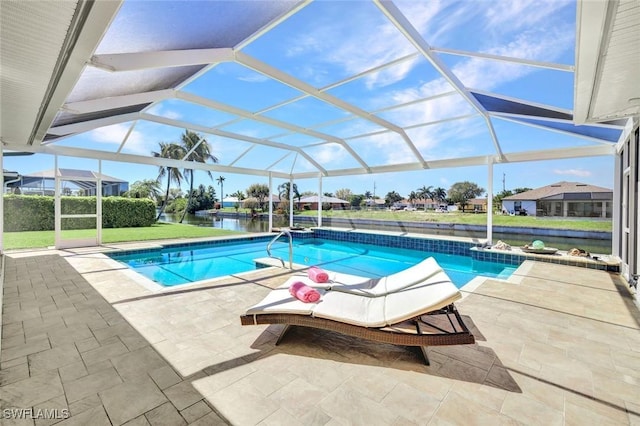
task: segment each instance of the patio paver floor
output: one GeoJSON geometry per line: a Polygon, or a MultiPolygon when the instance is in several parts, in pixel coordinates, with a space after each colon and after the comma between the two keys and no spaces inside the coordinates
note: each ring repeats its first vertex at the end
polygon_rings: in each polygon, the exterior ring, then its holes
{"type": "MultiPolygon", "coordinates": [[[[292,424],[640,424],[637,398],[640,392],[640,315],[626,286],[618,276],[599,271],[528,261],[507,282],[488,280],[456,304],[478,340],[475,345],[429,348],[431,366],[422,365],[418,355],[405,348],[362,341],[325,331],[295,328],[277,348],[274,344],[281,326],[239,326],[239,315],[287,277],[271,268],[243,276],[157,293],[99,253],[78,251],[59,254],[6,256],[2,348],[0,355],[0,407],[67,409],[72,416],[58,424],[127,424],[292,424]]],[[[33,420],[11,422],[15,424],[34,424],[33,420]]],[[[35,424],[51,424],[38,419],[35,424]]]]}

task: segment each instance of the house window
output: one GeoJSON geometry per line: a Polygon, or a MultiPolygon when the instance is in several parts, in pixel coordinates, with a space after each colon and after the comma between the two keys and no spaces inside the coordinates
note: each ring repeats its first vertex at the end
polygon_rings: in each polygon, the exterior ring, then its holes
{"type": "Polygon", "coordinates": [[[601,202],[568,202],[568,216],[579,217],[601,217],[601,202]]]}
{"type": "Polygon", "coordinates": [[[519,212],[522,208],[522,202],[520,201],[515,201],[514,204],[514,210],[515,212],[519,212]]]}
{"type": "Polygon", "coordinates": [[[563,216],[562,206],[562,202],[556,201],[538,201],[538,215],[543,216],[563,216]]]}

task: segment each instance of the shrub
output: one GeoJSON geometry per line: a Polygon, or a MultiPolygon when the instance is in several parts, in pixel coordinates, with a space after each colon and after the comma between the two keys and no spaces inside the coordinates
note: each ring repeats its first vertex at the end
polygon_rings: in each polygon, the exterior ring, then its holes
{"type": "MultiPolygon", "coordinates": [[[[4,229],[8,232],[49,230],[53,230],[55,225],[54,197],[46,196],[5,195],[4,200],[4,229]]],[[[155,205],[150,199],[134,199],[118,197],[103,197],[102,202],[102,228],[141,227],[151,226],[155,221],[155,205]]],[[[61,208],[63,214],[91,214],[96,212],[96,197],[61,197],[61,208]]],[[[82,229],[95,226],[95,218],[68,218],[63,220],[62,229],[82,229]]]]}
{"type": "Polygon", "coordinates": [[[257,201],[253,200],[248,200],[244,202],[244,208],[252,210],[256,210],[259,206],[259,204],[257,201]]]}
{"type": "Polygon", "coordinates": [[[169,203],[165,210],[168,213],[179,213],[183,212],[187,205],[187,199],[185,198],[176,198],[169,203]]]}
{"type": "Polygon", "coordinates": [[[134,199],[119,197],[106,197],[102,199],[103,203],[102,220],[104,228],[142,227],[150,226],[155,223],[155,203],[150,199],[134,199]]]}
{"type": "Polygon", "coordinates": [[[50,230],[54,230],[54,201],[53,197],[42,196],[4,195],[4,230],[8,232],[17,231],[27,231],[50,230]]]}

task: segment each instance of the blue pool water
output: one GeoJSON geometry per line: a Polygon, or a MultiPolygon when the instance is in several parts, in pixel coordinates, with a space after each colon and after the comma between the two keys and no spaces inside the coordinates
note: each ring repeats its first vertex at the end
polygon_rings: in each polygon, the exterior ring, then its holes
{"type": "MultiPolygon", "coordinates": [[[[397,248],[383,247],[373,245],[320,239],[294,240],[293,255],[293,263],[320,266],[328,270],[373,278],[377,278],[403,270],[429,257],[434,257],[457,286],[461,287],[478,275],[490,277],[507,278],[515,270],[514,266],[498,263],[475,260],[466,256],[397,248]]],[[[148,278],[164,286],[172,286],[255,270],[255,258],[267,257],[266,248],[268,240],[252,241],[245,240],[213,245],[202,244],[178,247],[171,247],[150,251],[130,253],[111,253],[110,257],[127,265],[148,278]]],[[[272,254],[288,262],[288,243],[278,242],[272,246],[272,254]]]]}

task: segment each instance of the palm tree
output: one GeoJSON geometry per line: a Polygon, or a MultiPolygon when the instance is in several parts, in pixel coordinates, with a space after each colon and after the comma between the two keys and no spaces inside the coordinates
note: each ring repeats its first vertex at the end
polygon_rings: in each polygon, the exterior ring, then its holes
{"type": "Polygon", "coordinates": [[[224,207],[223,202],[224,197],[223,186],[223,182],[225,181],[225,177],[223,176],[219,176],[216,180],[216,181],[220,186],[221,190],[220,195],[220,203],[221,207],[224,207]]]}
{"type": "Polygon", "coordinates": [[[424,210],[426,210],[426,202],[427,198],[432,200],[434,198],[434,194],[432,190],[432,186],[424,186],[422,187],[417,189],[417,194],[420,199],[424,200],[423,207],[424,210]]]}
{"type": "Polygon", "coordinates": [[[441,203],[447,200],[446,199],[447,194],[445,189],[441,187],[438,187],[433,190],[433,192],[435,199],[441,203]]]}
{"type": "Polygon", "coordinates": [[[408,198],[409,203],[413,204],[414,201],[419,198],[418,194],[414,191],[411,191],[410,195],[409,193],[407,200],[408,198]]]}
{"type": "MultiPolygon", "coordinates": [[[[205,163],[210,160],[214,163],[218,162],[217,158],[211,154],[210,146],[207,140],[197,133],[187,130],[181,135],[182,147],[186,153],[184,160],[205,163]]],[[[194,169],[185,169],[184,174],[189,176],[190,188],[186,207],[179,222],[182,223],[189,207],[193,193],[194,173],[194,169]]],[[[208,176],[213,179],[211,171],[206,171],[208,176]]]]}
{"type": "MultiPolygon", "coordinates": [[[[277,188],[279,192],[279,197],[280,199],[284,198],[288,200],[290,197],[290,184],[289,182],[285,182],[278,186],[277,188]]],[[[294,182],[293,187],[293,192],[294,198],[298,198],[298,202],[301,197],[296,184],[294,182]]]]}
{"type": "MultiPolygon", "coordinates": [[[[283,198],[288,201],[290,199],[290,195],[291,187],[290,182],[285,182],[280,185],[276,188],[279,192],[279,199],[283,198]]],[[[292,187],[294,198],[298,199],[299,204],[301,196],[298,190],[297,184],[293,183],[292,187]]]]}
{"type": "MultiPolygon", "coordinates": [[[[167,184],[163,203],[157,215],[156,221],[159,219],[167,205],[169,197],[171,183],[173,182],[179,186],[184,178],[180,170],[176,167],[160,166],[157,181],[159,182],[162,178],[167,177],[167,184]]],[[[185,154],[184,150],[180,145],[173,143],[160,142],[159,145],[160,148],[158,152],[152,152],[153,157],[173,159],[181,159],[185,154]]]]}
{"type": "Polygon", "coordinates": [[[243,200],[246,198],[244,192],[240,190],[238,190],[230,195],[233,197],[236,197],[239,201],[243,200]]]}

